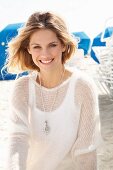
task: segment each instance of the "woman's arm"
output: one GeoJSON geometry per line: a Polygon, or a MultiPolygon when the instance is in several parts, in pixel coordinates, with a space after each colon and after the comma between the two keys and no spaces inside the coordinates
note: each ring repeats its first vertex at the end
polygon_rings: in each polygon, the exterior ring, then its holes
{"type": "Polygon", "coordinates": [[[100,124],[99,113],[98,98],[97,91],[96,87],[93,82],[88,80],[89,81],[82,82],[80,79],[79,81],[77,90],[78,100],[82,101],[81,102],[81,109],[79,126],[78,130],[78,134],[77,139],[73,147],[72,152],[74,162],[77,169],[78,170],[85,170],[83,169],[92,170],[97,170],[97,159],[96,150],[98,145],[100,144],[101,140],[100,124]]]}
{"type": "Polygon", "coordinates": [[[26,94],[27,90],[26,84],[27,82],[23,79],[19,80],[16,81],[14,85],[10,100],[10,107],[9,126],[9,132],[8,149],[8,153],[7,166],[6,164],[7,170],[26,170],[26,165],[28,152],[29,144],[29,134],[28,119],[28,115],[29,109],[28,111],[27,93],[26,94]]]}
{"type": "Polygon", "coordinates": [[[77,170],[97,170],[97,154],[95,149],[94,151],[79,155],[76,157],[74,163],[75,161],[75,166],[77,170]]]}
{"type": "Polygon", "coordinates": [[[11,135],[9,141],[9,146],[8,157],[7,166],[7,170],[14,170],[12,169],[19,170],[26,170],[26,166],[28,151],[29,146],[28,141],[28,136],[23,133],[14,133],[12,134],[11,135]]]}

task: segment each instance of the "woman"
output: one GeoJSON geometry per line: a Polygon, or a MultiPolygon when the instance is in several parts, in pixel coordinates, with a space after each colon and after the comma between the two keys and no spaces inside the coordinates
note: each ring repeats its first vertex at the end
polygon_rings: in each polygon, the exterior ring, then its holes
{"type": "Polygon", "coordinates": [[[8,160],[8,170],[12,170],[13,168],[23,170],[85,170],[83,169],[92,170],[97,170],[96,154],[96,150],[101,138],[100,131],[98,100],[97,91],[94,82],[88,77],[80,71],[76,69],[72,72],[66,68],[65,63],[74,53],[76,49],[76,44],[72,37],[69,33],[63,20],[55,14],[50,12],[36,12],[30,16],[24,27],[20,30],[18,34],[9,44],[9,58],[7,66],[9,71],[13,73],[28,71],[29,74],[16,80],[11,97],[10,134],[10,144],[8,160]]]}

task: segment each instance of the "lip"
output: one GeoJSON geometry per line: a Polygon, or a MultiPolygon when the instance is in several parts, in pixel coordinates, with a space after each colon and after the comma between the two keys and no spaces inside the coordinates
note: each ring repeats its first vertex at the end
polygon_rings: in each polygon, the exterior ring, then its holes
{"type": "Polygon", "coordinates": [[[48,60],[38,60],[43,64],[49,64],[55,59],[50,59],[48,60]]]}

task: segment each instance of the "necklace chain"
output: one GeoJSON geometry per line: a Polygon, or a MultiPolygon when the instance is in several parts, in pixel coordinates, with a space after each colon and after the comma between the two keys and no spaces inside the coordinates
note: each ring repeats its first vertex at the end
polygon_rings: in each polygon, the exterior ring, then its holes
{"type": "MultiPolygon", "coordinates": [[[[41,96],[41,100],[43,107],[44,112],[46,112],[45,106],[44,103],[44,98],[42,90],[42,86],[41,77],[39,73],[39,78],[40,90],[41,96]]],[[[45,119],[44,124],[44,133],[48,134],[50,130],[50,127],[49,127],[47,119],[45,119]]],[[[56,101],[56,100],[58,93],[58,87],[54,97],[53,102],[49,111],[50,112],[51,112],[56,101]]],[[[59,83],[60,85],[62,83],[64,75],[65,75],[65,67],[64,69],[61,76],[59,83]]]]}

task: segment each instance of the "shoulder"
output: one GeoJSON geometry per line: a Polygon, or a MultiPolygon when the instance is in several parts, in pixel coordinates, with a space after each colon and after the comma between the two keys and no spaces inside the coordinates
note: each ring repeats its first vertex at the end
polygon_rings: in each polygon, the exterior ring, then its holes
{"type": "Polygon", "coordinates": [[[19,78],[15,80],[14,81],[14,87],[16,87],[27,86],[28,84],[29,78],[28,74],[27,76],[24,76],[19,78]]]}
{"type": "Polygon", "coordinates": [[[97,90],[96,82],[95,82],[94,78],[87,74],[86,72],[76,69],[74,72],[74,74],[75,76],[73,77],[77,77],[76,80],[76,84],[79,88],[93,90],[97,90]]]}
{"type": "Polygon", "coordinates": [[[21,101],[26,99],[28,96],[28,89],[29,85],[28,87],[29,82],[28,84],[29,80],[29,76],[24,76],[19,78],[15,80],[14,79],[13,86],[11,88],[10,96],[10,100],[16,100],[14,101],[18,100],[21,101]]]}
{"type": "Polygon", "coordinates": [[[15,93],[13,92],[18,93],[19,93],[23,91],[26,91],[28,89],[29,81],[29,75],[25,76],[23,76],[15,80],[14,81],[12,88],[12,92],[15,93]]]}
{"type": "Polygon", "coordinates": [[[87,97],[96,96],[94,97],[98,96],[98,91],[96,83],[94,79],[94,78],[91,77],[91,76],[84,72],[80,70],[76,69],[75,69],[73,74],[75,75],[73,76],[76,81],[75,82],[75,91],[76,95],[80,97],[82,101],[83,97],[87,97]]]}

